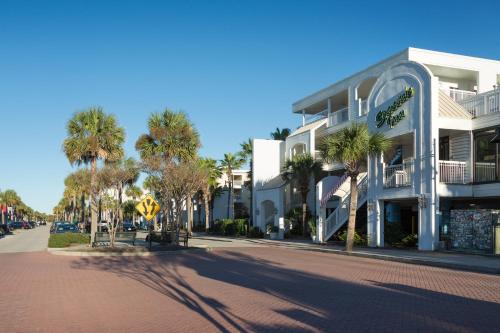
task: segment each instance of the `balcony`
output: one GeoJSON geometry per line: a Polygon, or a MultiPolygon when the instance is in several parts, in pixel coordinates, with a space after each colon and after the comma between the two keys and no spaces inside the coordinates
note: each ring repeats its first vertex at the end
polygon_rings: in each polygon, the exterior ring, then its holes
{"type": "Polygon", "coordinates": [[[496,181],[496,164],[494,163],[482,162],[476,162],[475,164],[474,177],[474,182],[479,183],[488,182],[492,182],[496,181]]]}
{"type": "Polygon", "coordinates": [[[412,186],[412,180],[414,172],[414,159],[412,158],[405,161],[401,164],[399,164],[388,166],[386,163],[384,166],[384,179],[383,183],[385,188],[395,188],[408,186],[412,186]]]}
{"type": "Polygon", "coordinates": [[[482,116],[489,114],[498,113],[500,110],[500,88],[495,88],[497,89],[481,94],[477,95],[458,101],[459,104],[465,109],[474,117],[482,116]]]}
{"type": "Polygon", "coordinates": [[[453,99],[457,103],[463,100],[465,100],[476,96],[477,94],[476,92],[472,91],[463,90],[457,89],[451,89],[442,87],[441,90],[444,92],[453,99]]]}
{"type": "Polygon", "coordinates": [[[465,177],[466,173],[466,162],[456,161],[445,161],[441,160],[439,162],[440,182],[450,184],[466,184],[466,179],[465,177]]]}
{"type": "Polygon", "coordinates": [[[349,119],[349,109],[350,108],[346,107],[345,108],[331,112],[328,123],[329,123],[329,126],[334,126],[348,121],[349,119]]]}

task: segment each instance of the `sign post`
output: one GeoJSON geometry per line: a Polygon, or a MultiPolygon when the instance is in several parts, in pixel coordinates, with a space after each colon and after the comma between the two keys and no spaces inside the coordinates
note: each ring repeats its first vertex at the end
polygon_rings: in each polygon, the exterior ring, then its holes
{"type": "Polygon", "coordinates": [[[150,225],[149,230],[149,249],[151,250],[152,245],[152,241],[153,231],[154,228],[151,222],[160,210],[160,206],[154,199],[150,194],[147,194],[135,207],[138,212],[147,220],[150,225]]]}

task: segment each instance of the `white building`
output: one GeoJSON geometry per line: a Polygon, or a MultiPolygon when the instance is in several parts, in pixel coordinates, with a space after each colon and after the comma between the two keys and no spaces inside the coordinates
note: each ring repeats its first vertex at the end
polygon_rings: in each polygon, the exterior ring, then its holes
{"type": "MultiPolygon", "coordinates": [[[[284,141],[253,140],[254,223],[262,228],[270,222],[276,225],[289,209],[298,204],[293,186],[285,185],[280,176],[284,161],[299,153],[309,153],[316,158],[320,158],[315,145],[324,137],[334,133],[354,122],[366,122],[371,132],[380,131],[393,139],[394,147],[382,156],[368,159],[366,168],[359,178],[358,215],[370,246],[381,247],[385,245],[384,231],[390,223],[397,222],[410,233],[418,234],[418,249],[433,251],[446,236],[452,246],[461,247],[467,240],[474,247],[487,247],[491,239],[490,227],[496,211],[500,209],[500,144],[491,142],[500,130],[500,61],[458,55],[413,48],[409,48],[368,68],[300,100],[293,104],[293,113],[302,115],[302,125],[284,141]],[[471,212],[470,219],[480,219],[474,224],[464,222],[471,212]],[[478,235],[474,228],[482,229],[478,235]]],[[[325,242],[346,224],[349,193],[348,179],[342,178],[344,172],[342,164],[325,165],[322,178],[312,181],[307,205],[316,217],[319,241],[325,242]]]]}
{"type": "MultiPolygon", "coordinates": [[[[233,170],[233,191],[234,213],[229,196],[229,184],[227,174],[223,173],[221,177],[218,180],[218,185],[221,189],[220,193],[213,199],[212,218],[214,221],[228,218],[228,216],[235,216],[236,218],[249,215],[250,211],[250,200],[251,194],[249,188],[245,185],[249,180],[249,170],[233,170]]],[[[194,206],[194,213],[193,220],[195,225],[198,224],[205,225],[204,202],[196,202],[194,206]]]]}

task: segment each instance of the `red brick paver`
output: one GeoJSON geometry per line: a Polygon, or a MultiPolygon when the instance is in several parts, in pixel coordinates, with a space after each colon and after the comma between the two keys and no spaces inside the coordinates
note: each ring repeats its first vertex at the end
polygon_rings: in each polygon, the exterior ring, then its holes
{"type": "Polygon", "coordinates": [[[267,332],[444,332],[498,331],[500,327],[500,278],[496,276],[361,258],[277,248],[245,248],[174,254],[151,258],[137,257],[64,257],[41,253],[0,254],[0,332],[235,332],[244,331],[267,332]]]}

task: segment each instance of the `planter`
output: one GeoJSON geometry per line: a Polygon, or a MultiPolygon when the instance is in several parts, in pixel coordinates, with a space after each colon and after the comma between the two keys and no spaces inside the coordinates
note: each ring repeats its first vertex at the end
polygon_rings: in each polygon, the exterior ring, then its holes
{"type": "Polygon", "coordinates": [[[278,238],[278,233],[276,232],[270,232],[269,235],[270,235],[270,239],[273,240],[277,240],[278,238]]]}
{"type": "Polygon", "coordinates": [[[317,238],[317,236],[315,235],[311,235],[311,238],[313,242],[316,242],[317,238]]]}

